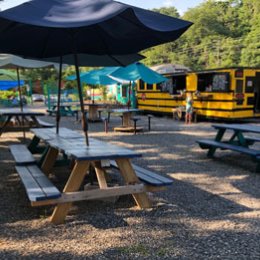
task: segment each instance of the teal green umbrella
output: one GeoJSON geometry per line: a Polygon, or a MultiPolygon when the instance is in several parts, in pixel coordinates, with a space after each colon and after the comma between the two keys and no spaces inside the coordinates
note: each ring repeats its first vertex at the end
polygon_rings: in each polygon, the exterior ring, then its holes
{"type": "Polygon", "coordinates": [[[152,70],[141,63],[137,62],[137,63],[132,64],[125,67],[121,67],[109,74],[113,77],[128,81],[135,81],[140,79],[149,84],[155,84],[163,82],[169,80],[160,74],[152,70]]]}
{"type": "MultiPolygon", "coordinates": [[[[103,85],[103,86],[116,84],[120,81],[118,81],[115,79],[110,78],[108,75],[119,68],[120,67],[106,67],[108,68],[97,69],[93,70],[83,73],[80,74],[80,78],[81,82],[94,86],[95,85],[103,85]]],[[[67,80],[76,80],[76,75],[72,75],[72,76],[67,77],[67,80]]],[[[93,100],[92,100],[94,103],[94,89],[92,86],[93,92],[93,100]]]]}
{"type": "MultiPolygon", "coordinates": [[[[104,67],[106,68],[97,69],[82,73],[80,73],[80,80],[85,83],[87,84],[96,85],[110,85],[118,83],[118,81],[107,76],[116,70],[120,68],[121,67],[104,67]]],[[[72,75],[67,77],[67,80],[76,80],[76,75],[72,75]]]]}
{"type": "Polygon", "coordinates": [[[140,79],[149,84],[155,84],[163,82],[169,80],[160,74],[152,70],[141,63],[137,62],[137,63],[132,64],[125,67],[121,67],[114,71],[110,74],[112,77],[121,79],[122,80],[129,81],[129,86],[128,91],[129,89],[129,94],[128,109],[130,106],[130,94],[132,83],[133,81],[140,80],[140,79]]]}

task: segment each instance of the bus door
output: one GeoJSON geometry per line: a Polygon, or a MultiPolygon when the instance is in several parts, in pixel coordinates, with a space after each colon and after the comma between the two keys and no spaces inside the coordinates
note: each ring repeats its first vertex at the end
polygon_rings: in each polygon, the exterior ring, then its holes
{"type": "Polygon", "coordinates": [[[253,105],[254,114],[255,113],[259,113],[260,111],[260,72],[256,72],[256,76],[254,77],[252,76],[246,77],[245,92],[247,94],[251,94],[247,99],[247,105],[253,105]]]}
{"type": "Polygon", "coordinates": [[[258,72],[257,71],[256,76],[253,81],[254,89],[254,109],[256,113],[259,113],[260,111],[260,72],[258,72]]]}

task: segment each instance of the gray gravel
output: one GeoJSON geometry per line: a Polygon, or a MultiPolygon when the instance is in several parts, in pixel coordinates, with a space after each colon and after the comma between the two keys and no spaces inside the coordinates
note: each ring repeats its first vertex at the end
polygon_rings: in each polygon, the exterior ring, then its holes
{"type": "MultiPolygon", "coordinates": [[[[75,203],[67,219],[65,224],[56,226],[50,224],[48,220],[53,208],[49,207],[34,208],[30,206],[23,187],[19,178],[15,171],[13,160],[6,145],[22,141],[22,133],[12,133],[4,134],[0,139],[1,178],[0,187],[0,259],[260,259],[260,175],[254,172],[256,164],[248,156],[244,156],[234,152],[217,152],[214,160],[206,158],[206,151],[200,149],[195,141],[201,138],[214,137],[214,131],[210,122],[200,122],[196,124],[186,125],[182,122],[178,122],[166,117],[158,117],[152,118],[152,131],[135,135],[127,133],[116,133],[112,131],[113,127],[119,124],[121,119],[113,116],[109,125],[110,131],[106,134],[102,123],[90,123],[89,128],[90,136],[142,152],[144,157],[133,160],[136,164],[153,170],[163,175],[173,178],[174,184],[164,192],[155,193],[151,195],[154,203],[154,208],[146,210],[138,210],[131,196],[122,196],[115,202],[96,201],[75,203]]],[[[62,118],[61,125],[79,130],[82,126],[71,117],[62,118]]],[[[147,130],[147,118],[143,116],[140,123],[147,130]]],[[[32,135],[28,132],[26,143],[30,141],[32,135]]],[[[45,121],[54,122],[54,118],[47,117],[45,121]]],[[[66,168],[61,172],[65,175],[66,168]]],[[[115,172],[113,176],[117,177],[115,172]]]]}

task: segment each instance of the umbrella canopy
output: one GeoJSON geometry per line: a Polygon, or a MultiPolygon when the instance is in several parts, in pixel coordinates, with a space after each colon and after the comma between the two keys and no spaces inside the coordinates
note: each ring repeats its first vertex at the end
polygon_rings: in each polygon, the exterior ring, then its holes
{"type": "MultiPolygon", "coordinates": [[[[4,69],[0,69],[0,80],[3,81],[17,81],[17,73],[9,70],[4,69]]],[[[22,76],[20,76],[20,79],[26,79],[22,76]]]]}
{"type": "Polygon", "coordinates": [[[175,40],[183,34],[193,23],[186,21],[110,0],[62,0],[33,0],[6,10],[0,13],[0,52],[9,53],[30,57],[37,58],[59,57],[76,52],[78,53],[96,55],[119,55],[132,54],[152,46],[175,40]]]}
{"type": "MultiPolygon", "coordinates": [[[[24,59],[18,56],[9,54],[0,54],[0,67],[3,67],[8,69],[27,68],[38,68],[51,67],[53,66],[57,68],[59,64],[58,63],[48,62],[36,60],[28,59],[24,59]]],[[[14,76],[17,80],[17,75],[18,74],[14,73],[14,76]]]]}
{"type": "MultiPolygon", "coordinates": [[[[106,67],[108,68],[97,69],[82,73],[80,75],[81,82],[92,85],[93,90],[92,101],[94,104],[94,90],[93,85],[105,85],[103,86],[116,84],[120,82],[115,79],[113,79],[108,76],[106,76],[119,68],[120,67],[106,67]]],[[[76,75],[72,75],[67,77],[67,80],[74,80],[76,79],[76,75]]]]}
{"type": "Polygon", "coordinates": [[[160,74],[152,70],[141,63],[138,62],[127,66],[128,67],[123,67],[119,68],[110,74],[113,77],[129,81],[135,81],[140,79],[149,84],[153,84],[163,82],[169,80],[160,74]]]}
{"type": "MultiPolygon", "coordinates": [[[[115,55],[96,55],[84,54],[80,53],[79,55],[78,53],[79,59],[79,66],[90,66],[94,67],[101,66],[118,66],[118,65],[122,66],[126,66],[133,63],[134,62],[141,60],[145,58],[143,55],[137,54],[115,55]]],[[[66,55],[64,56],[63,57],[63,61],[65,64],[74,65],[74,56],[72,55],[66,55]]],[[[53,57],[49,58],[45,58],[41,60],[43,60],[51,62],[59,62],[60,58],[61,57],[53,57]]]]}
{"type": "Polygon", "coordinates": [[[62,62],[62,57],[68,55],[73,54],[75,64],[82,117],[82,123],[88,145],[87,122],[85,117],[83,100],[78,67],[80,63],[77,54],[83,54],[103,56],[109,56],[113,59],[115,55],[127,55],[136,53],[141,50],[163,43],[175,40],[183,34],[193,23],[135,7],[110,0],[32,0],[10,9],[0,12],[0,52],[16,54],[24,57],[41,58],[45,58],[60,57],[60,62],[62,62]]]}
{"type": "Polygon", "coordinates": [[[39,61],[21,58],[21,57],[9,54],[0,54],[0,67],[10,69],[16,69],[16,73],[10,72],[11,71],[1,70],[0,68],[0,74],[1,76],[1,71],[6,71],[5,75],[10,75],[8,76],[12,78],[12,80],[17,80],[17,84],[19,93],[20,101],[20,106],[22,112],[23,110],[23,106],[20,86],[24,84],[25,83],[20,81],[21,77],[19,72],[19,68],[40,68],[49,67],[53,66],[57,68],[59,64],[51,62],[39,61]]]}
{"type": "MultiPolygon", "coordinates": [[[[80,75],[81,82],[83,82],[87,84],[96,85],[109,85],[116,84],[119,82],[115,79],[113,79],[107,76],[108,75],[118,69],[120,67],[106,67],[108,68],[97,69],[82,73],[80,75]]],[[[67,77],[67,80],[76,80],[76,75],[72,75],[67,77]]]]}

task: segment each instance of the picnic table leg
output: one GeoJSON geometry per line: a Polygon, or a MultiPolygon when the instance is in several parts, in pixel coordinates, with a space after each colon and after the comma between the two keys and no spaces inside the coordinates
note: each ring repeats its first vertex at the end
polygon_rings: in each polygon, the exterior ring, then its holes
{"type": "MultiPolygon", "coordinates": [[[[215,138],[215,142],[216,141],[220,142],[226,130],[227,129],[219,129],[215,138]]],[[[210,147],[207,154],[208,157],[213,157],[215,152],[217,148],[215,147],[210,147]]]]}
{"type": "Polygon", "coordinates": [[[125,127],[127,127],[131,126],[131,112],[126,112],[128,113],[123,113],[123,117],[122,121],[123,119],[123,124],[121,124],[125,127]]]}
{"type": "Polygon", "coordinates": [[[35,135],[28,146],[29,151],[32,153],[38,152],[37,151],[37,147],[40,141],[40,140],[41,139],[36,136],[35,135]]]}
{"type": "Polygon", "coordinates": [[[103,168],[102,167],[100,162],[96,162],[95,161],[94,166],[96,173],[100,189],[101,188],[107,188],[108,186],[107,184],[105,172],[103,168]]]}
{"type": "Polygon", "coordinates": [[[111,112],[108,111],[108,117],[107,115],[108,120],[108,124],[110,121],[110,116],[111,112]]]}
{"type": "Polygon", "coordinates": [[[6,130],[5,129],[10,121],[11,121],[12,116],[8,116],[6,120],[1,128],[0,135],[1,137],[2,133],[6,130]]]}
{"type": "Polygon", "coordinates": [[[58,155],[58,150],[52,147],[49,147],[46,155],[42,164],[41,168],[43,172],[47,175],[49,174],[54,165],[58,155]]]}
{"type": "Polygon", "coordinates": [[[35,125],[37,127],[41,127],[41,125],[37,119],[36,116],[31,116],[32,121],[33,125],[35,125]]]}
{"type": "Polygon", "coordinates": [[[240,145],[244,147],[248,147],[248,144],[245,138],[244,137],[243,133],[239,131],[237,132],[237,136],[239,144],[240,145]]]}
{"type": "MultiPolygon", "coordinates": [[[[117,159],[116,162],[119,168],[120,172],[124,179],[127,184],[133,184],[140,183],[140,181],[136,175],[134,170],[129,159],[117,159]]],[[[148,197],[145,191],[141,193],[135,194],[132,195],[135,200],[137,204],[140,208],[151,208],[151,202],[148,197]]]]}
{"type": "MultiPolygon", "coordinates": [[[[78,191],[83,181],[89,167],[90,163],[91,162],[85,161],[77,161],[66,184],[66,185],[63,190],[63,192],[69,192],[78,191]]],[[[59,224],[63,223],[65,219],[72,204],[71,202],[67,203],[58,204],[55,208],[51,217],[51,222],[55,224],[59,224]]]]}

